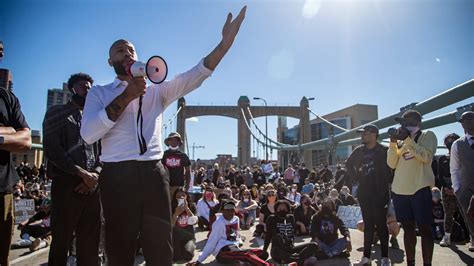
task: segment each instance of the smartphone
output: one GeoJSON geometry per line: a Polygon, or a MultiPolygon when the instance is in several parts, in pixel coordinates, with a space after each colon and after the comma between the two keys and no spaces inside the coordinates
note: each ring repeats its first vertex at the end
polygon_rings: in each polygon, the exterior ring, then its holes
{"type": "Polygon", "coordinates": [[[178,199],[178,206],[183,206],[185,203],[183,198],[179,198],[181,199],[178,199]]]}

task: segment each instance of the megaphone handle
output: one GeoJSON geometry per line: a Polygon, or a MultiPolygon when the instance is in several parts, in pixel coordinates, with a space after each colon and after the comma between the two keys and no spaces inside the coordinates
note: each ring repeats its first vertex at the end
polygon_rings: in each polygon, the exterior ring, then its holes
{"type": "Polygon", "coordinates": [[[137,132],[137,135],[140,147],[140,155],[143,155],[147,150],[147,145],[145,139],[143,135],[143,119],[142,106],[143,96],[140,96],[139,101],[139,107],[137,117],[137,127],[139,130],[139,132],[137,132]]]}

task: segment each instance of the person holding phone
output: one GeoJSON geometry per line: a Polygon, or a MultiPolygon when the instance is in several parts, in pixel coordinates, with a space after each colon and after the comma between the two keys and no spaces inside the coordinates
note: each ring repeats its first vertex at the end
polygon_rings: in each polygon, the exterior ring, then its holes
{"type": "Polygon", "coordinates": [[[175,191],[172,200],[172,207],[173,213],[172,217],[173,231],[173,261],[188,261],[192,260],[196,246],[195,241],[195,234],[193,226],[197,223],[198,219],[194,214],[196,210],[194,202],[188,202],[189,197],[184,187],[178,187],[175,191]]]}

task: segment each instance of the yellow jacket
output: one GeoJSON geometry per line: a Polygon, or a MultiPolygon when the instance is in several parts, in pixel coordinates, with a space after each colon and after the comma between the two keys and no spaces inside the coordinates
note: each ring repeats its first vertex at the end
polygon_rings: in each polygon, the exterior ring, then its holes
{"type": "Polygon", "coordinates": [[[417,143],[410,137],[398,143],[399,144],[391,142],[387,154],[387,163],[390,168],[395,169],[395,173],[392,185],[392,191],[397,194],[404,195],[413,195],[420,189],[428,186],[431,187],[435,185],[433,171],[431,167],[432,162],[437,146],[437,139],[434,133],[430,131],[426,131],[421,133],[417,143]]]}

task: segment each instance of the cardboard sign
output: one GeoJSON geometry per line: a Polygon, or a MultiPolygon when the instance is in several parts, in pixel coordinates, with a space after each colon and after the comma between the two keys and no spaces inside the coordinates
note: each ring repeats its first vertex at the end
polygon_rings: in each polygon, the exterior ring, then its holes
{"type": "Polygon", "coordinates": [[[357,222],[361,220],[362,220],[362,215],[361,210],[359,206],[339,206],[338,210],[337,215],[344,223],[346,227],[354,229],[358,228],[357,227],[357,222]]]}
{"type": "Polygon", "coordinates": [[[18,199],[20,200],[15,200],[14,205],[14,210],[15,224],[18,224],[32,217],[35,213],[35,204],[33,199],[18,199]]]}

